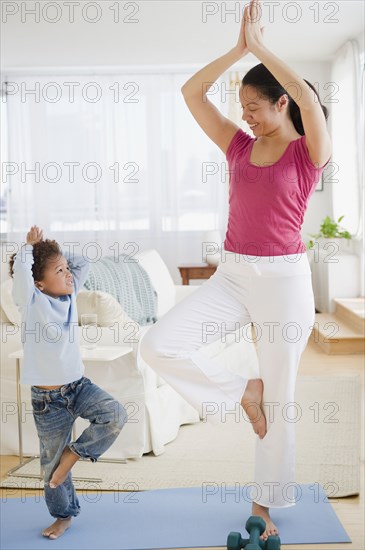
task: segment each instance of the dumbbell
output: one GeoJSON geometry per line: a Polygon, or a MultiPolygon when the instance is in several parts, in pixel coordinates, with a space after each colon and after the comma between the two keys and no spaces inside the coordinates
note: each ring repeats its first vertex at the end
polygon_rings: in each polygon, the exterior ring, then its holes
{"type": "Polygon", "coordinates": [[[265,531],[266,525],[265,521],[259,516],[251,516],[246,523],[246,529],[250,535],[250,539],[243,539],[240,532],[232,532],[228,535],[227,542],[227,550],[280,550],[281,546],[280,536],[274,535],[270,535],[266,541],[259,539],[260,535],[265,531]]]}

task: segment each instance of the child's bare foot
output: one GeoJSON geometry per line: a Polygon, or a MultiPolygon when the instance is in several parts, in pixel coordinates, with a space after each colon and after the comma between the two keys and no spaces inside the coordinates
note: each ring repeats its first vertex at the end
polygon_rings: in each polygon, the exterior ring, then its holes
{"type": "Polygon", "coordinates": [[[61,456],[60,462],[53,474],[51,479],[49,483],[50,488],[55,488],[62,484],[66,479],[70,471],[74,464],[78,461],[80,457],[73,452],[66,446],[61,456]]]}
{"type": "Polygon", "coordinates": [[[263,383],[261,379],[250,379],[247,384],[246,388],[241,401],[241,404],[251,422],[255,433],[259,435],[260,439],[263,439],[267,431],[266,426],[266,418],[261,406],[263,394],[263,383]]]}
{"type": "Polygon", "coordinates": [[[259,538],[262,540],[266,540],[270,535],[278,535],[278,530],[276,526],[272,521],[269,514],[269,509],[254,502],[252,504],[252,515],[259,516],[263,518],[266,524],[266,529],[259,538]]]}
{"type": "Polygon", "coordinates": [[[72,517],[65,519],[58,519],[50,526],[42,531],[42,535],[51,539],[55,539],[58,538],[63,535],[63,534],[71,525],[72,517]]]}

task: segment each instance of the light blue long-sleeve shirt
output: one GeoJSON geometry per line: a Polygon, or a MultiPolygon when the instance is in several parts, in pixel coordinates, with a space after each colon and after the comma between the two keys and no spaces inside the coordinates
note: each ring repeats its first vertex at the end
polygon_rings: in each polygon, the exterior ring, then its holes
{"type": "Polygon", "coordinates": [[[84,368],[81,357],[78,329],[78,317],[76,303],[76,294],[85,282],[89,268],[89,262],[82,257],[65,251],[61,251],[68,262],[70,270],[73,276],[74,286],[72,294],[54,298],[42,292],[35,286],[32,272],[33,258],[33,245],[26,244],[22,246],[14,258],[13,275],[13,298],[21,314],[21,335],[24,351],[24,358],[21,371],[21,383],[42,386],[63,385],[74,381],[83,376],[84,368]]]}

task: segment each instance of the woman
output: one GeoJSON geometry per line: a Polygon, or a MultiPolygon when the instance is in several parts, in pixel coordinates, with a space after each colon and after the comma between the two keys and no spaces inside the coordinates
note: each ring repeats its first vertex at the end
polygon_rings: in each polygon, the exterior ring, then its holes
{"type": "Polygon", "coordinates": [[[221,404],[228,408],[240,403],[250,420],[257,436],[255,458],[255,494],[252,498],[252,514],[261,516],[266,521],[266,529],[260,538],[266,540],[269,535],[278,534],[278,530],[270,518],[269,507],[282,508],[295,505],[295,411],[291,411],[290,404],[295,402],[295,384],[298,366],[312,329],[315,312],[310,268],[300,230],[308,201],[331,154],[331,142],[326,126],[327,109],[322,106],[314,88],[264,46],[259,22],[260,0],[251,0],[244,10],[238,42],[234,48],[196,73],[182,88],[184,98],[193,116],[204,131],[226,155],[230,167],[229,218],[222,259],[214,275],[190,296],[178,304],[147,332],[141,343],[141,355],[157,372],[189,402],[198,409],[207,403],[221,404]],[[254,321],[256,327],[260,378],[248,380],[216,365],[201,350],[202,346],[223,336],[224,331],[236,326],[238,321],[241,326],[254,321]],[[251,51],[261,62],[243,77],[240,93],[243,115],[254,134],[254,139],[221,114],[206,97],[207,83],[211,85],[233,64],[251,51]]]}

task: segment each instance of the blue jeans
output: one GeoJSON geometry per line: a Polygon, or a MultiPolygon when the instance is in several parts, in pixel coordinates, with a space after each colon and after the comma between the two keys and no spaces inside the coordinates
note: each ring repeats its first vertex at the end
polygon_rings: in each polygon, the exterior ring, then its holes
{"type": "Polygon", "coordinates": [[[31,385],[31,394],[33,413],[36,427],[40,442],[40,460],[44,475],[44,488],[46,504],[52,516],[59,519],[65,519],[79,514],[80,508],[70,472],[64,483],[54,489],[49,487],[49,482],[60,461],[61,456],[66,446],[79,456],[95,462],[114,442],[127,420],[127,414],[123,406],[109,394],[94,384],[87,377],[83,377],[78,380],[53,390],[40,389],[31,385]],[[71,443],[72,426],[77,417],[81,417],[90,421],[90,425],[86,428],[76,441],[71,443]]]}

